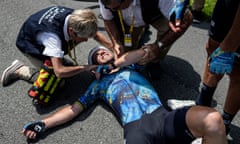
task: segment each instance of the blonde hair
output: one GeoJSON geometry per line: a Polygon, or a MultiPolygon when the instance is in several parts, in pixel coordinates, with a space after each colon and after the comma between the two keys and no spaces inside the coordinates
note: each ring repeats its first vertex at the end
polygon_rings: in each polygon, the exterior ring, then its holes
{"type": "Polygon", "coordinates": [[[98,28],[97,23],[97,18],[93,11],[89,9],[84,9],[80,10],[74,10],[72,14],[70,16],[68,22],[68,27],[72,27],[74,32],[80,37],[93,37],[96,33],[98,28]]]}

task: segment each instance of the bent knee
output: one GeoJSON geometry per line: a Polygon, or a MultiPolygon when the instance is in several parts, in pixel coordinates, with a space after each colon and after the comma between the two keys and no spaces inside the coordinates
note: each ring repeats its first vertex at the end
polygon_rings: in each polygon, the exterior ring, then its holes
{"type": "Polygon", "coordinates": [[[219,134],[224,133],[225,129],[224,128],[224,124],[220,113],[217,111],[209,107],[197,106],[193,106],[195,107],[191,107],[187,113],[186,118],[187,125],[189,128],[189,129],[195,137],[202,137],[211,134],[217,133],[219,134]]]}
{"type": "Polygon", "coordinates": [[[221,134],[225,134],[224,122],[223,121],[222,117],[220,113],[216,111],[215,111],[213,112],[212,112],[206,115],[206,117],[204,119],[204,133],[209,134],[218,134],[216,133],[223,135],[221,134]]]}

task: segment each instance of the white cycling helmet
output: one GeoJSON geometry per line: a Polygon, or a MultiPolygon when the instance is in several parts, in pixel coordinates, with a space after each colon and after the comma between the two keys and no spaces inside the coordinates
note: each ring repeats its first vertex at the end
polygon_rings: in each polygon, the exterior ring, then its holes
{"type": "Polygon", "coordinates": [[[109,49],[103,46],[97,46],[93,48],[92,48],[90,52],[89,51],[88,59],[88,63],[89,65],[93,65],[94,64],[93,60],[93,56],[95,53],[96,52],[101,49],[107,50],[111,52],[112,53],[109,49]]]}

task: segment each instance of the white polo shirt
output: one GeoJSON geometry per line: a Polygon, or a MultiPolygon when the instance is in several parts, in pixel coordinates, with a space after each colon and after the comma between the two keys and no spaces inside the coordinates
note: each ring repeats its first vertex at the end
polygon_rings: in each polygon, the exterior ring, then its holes
{"type": "MultiPolygon", "coordinates": [[[[63,58],[64,56],[64,51],[62,49],[62,43],[59,37],[59,36],[54,33],[48,32],[42,32],[37,35],[37,41],[38,41],[43,44],[45,48],[44,49],[42,54],[46,56],[52,57],[63,58]]],[[[65,20],[64,26],[63,27],[64,37],[66,41],[69,41],[69,36],[67,32],[67,23],[69,16],[67,16],[65,20]]]]}
{"type": "MultiPolygon", "coordinates": [[[[145,22],[143,20],[141,9],[140,0],[133,0],[131,4],[130,4],[128,8],[121,10],[124,21],[129,27],[132,21],[133,15],[135,16],[134,27],[144,26],[145,24],[145,22]]],[[[174,5],[176,0],[159,0],[159,4],[158,5],[160,10],[164,16],[168,19],[170,19],[170,15],[171,9],[172,9],[174,5]]],[[[103,4],[102,4],[101,0],[99,0],[100,10],[101,16],[102,14],[103,19],[108,20],[112,20],[114,16],[113,16],[112,12],[108,9],[107,10],[103,4]]]]}

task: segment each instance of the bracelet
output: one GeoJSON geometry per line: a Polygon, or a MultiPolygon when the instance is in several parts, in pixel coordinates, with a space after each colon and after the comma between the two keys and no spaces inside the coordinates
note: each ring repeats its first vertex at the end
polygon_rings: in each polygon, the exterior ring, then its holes
{"type": "Polygon", "coordinates": [[[164,47],[163,43],[159,41],[158,43],[157,41],[158,48],[163,49],[164,49],[164,47]]]}
{"type": "Polygon", "coordinates": [[[118,67],[113,63],[115,62],[112,62],[110,63],[113,69],[116,69],[118,67]]]}

